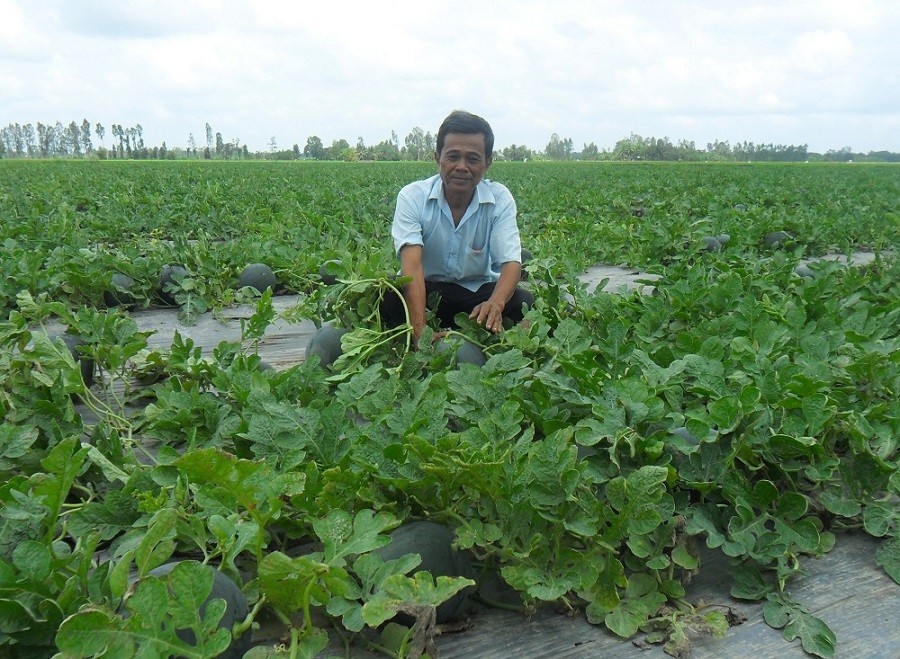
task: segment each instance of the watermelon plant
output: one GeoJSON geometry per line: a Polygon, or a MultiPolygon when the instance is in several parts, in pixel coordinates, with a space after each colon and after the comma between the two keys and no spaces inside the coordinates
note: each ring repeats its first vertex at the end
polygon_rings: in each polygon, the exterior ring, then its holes
{"type": "Polygon", "coordinates": [[[492,174],[508,183],[520,204],[522,232],[537,256],[527,265],[536,302],[525,323],[495,336],[468,322],[436,344],[434,318],[416,346],[407,327],[383,327],[378,302],[401,288],[387,234],[396,189],[431,170],[412,164],[202,163],[1,163],[0,174],[4,317],[0,324],[0,645],[12,655],[209,656],[242,645],[265,617],[278,621],[291,652],[312,657],[332,642],[359,643],[397,657],[432,651],[441,606],[456,605],[490,577],[513,589],[524,612],[549,603],[628,638],[640,633],[678,657],[688,651],[692,634],[724,635],[730,620],[687,601],[685,584],[701,565],[700,542],[738,565],[731,596],[762,603],[766,621],[815,656],[832,657],[841,640],[791,592],[808,557],[826,554],[847,530],[880,538],[876,563],[900,583],[898,439],[900,435],[900,346],[898,182],[888,168],[496,164],[492,174]],[[167,286],[184,321],[240,301],[254,303],[239,340],[204,350],[179,332],[169,347],[151,348],[129,309],[102,303],[113,273],[128,274],[133,308],[154,305],[165,265],[182,264],[167,286]],[[315,358],[282,370],[264,369],[256,349],[274,319],[340,326],[341,354],[324,370],[315,358]],[[659,275],[654,295],[589,293],[576,276],[595,261],[638,264],[659,275]],[[270,286],[244,295],[232,287],[247,262],[268,263],[281,286],[300,295],[294,307],[277,315],[270,286]],[[796,272],[801,260],[830,249],[846,252],[858,247],[894,248],[863,269],[822,261],[809,278],[796,272]],[[390,545],[414,524],[442,531],[430,548],[390,545]],[[466,364],[440,346],[476,346],[484,363],[466,364]],[[476,569],[441,570],[431,560],[449,551],[476,569]],[[232,609],[215,583],[236,584],[248,605],[232,609]],[[772,249],[762,239],[775,230],[796,237],[772,249]],[[52,336],[62,331],[81,340],[74,350],[52,336]],[[698,250],[704,236],[728,249],[698,250]],[[65,236],[65,244],[43,244],[40,235],[65,236]],[[153,570],[178,562],[167,576],[153,570]]]}

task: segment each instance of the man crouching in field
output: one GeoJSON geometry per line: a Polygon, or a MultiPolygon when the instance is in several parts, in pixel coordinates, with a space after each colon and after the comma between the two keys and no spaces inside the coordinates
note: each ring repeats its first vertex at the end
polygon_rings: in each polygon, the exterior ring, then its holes
{"type": "MultiPolygon", "coordinates": [[[[463,111],[453,111],[443,122],[438,130],[435,157],[440,172],[427,179],[406,185],[399,193],[392,228],[393,241],[401,263],[401,275],[413,277],[403,290],[416,342],[425,326],[426,303],[431,293],[438,293],[439,300],[435,313],[442,327],[455,327],[454,316],[462,312],[493,333],[502,332],[504,317],[516,322],[523,319],[524,305],[532,306],[534,299],[532,294],[518,286],[521,278],[521,246],[516,217],[516,204],[509,190],[501,184],[483,178],[492,161],[494,136],[490,126],[482,117],[463,111]]],[[[406,319],[397,296],[388,296],[381,311],[387,323],[397,325],[406,319]]]]}

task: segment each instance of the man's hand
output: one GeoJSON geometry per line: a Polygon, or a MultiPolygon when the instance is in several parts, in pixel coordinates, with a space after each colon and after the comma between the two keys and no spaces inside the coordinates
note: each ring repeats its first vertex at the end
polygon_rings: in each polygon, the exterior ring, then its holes
{"type": "Polygon", "coordinates": [[[404,286],[403,293],[410,315],[410,322],[412,326],[414,343],[417,343],[425,326],[426,292],[422,262],[422,245],[404,245],[400,251],[401,267],[401,275],[413,277],[411,281],[404,286]]]}
{"type": "Polygon", "coordinates": [[[475,320],[476,323],[483,326],[488,330],[494,333],[498,333],[503,330],[502,315],[505,303],[492,298],[474,307],[472,311],[469,315],[469,318],[475,320]]]}

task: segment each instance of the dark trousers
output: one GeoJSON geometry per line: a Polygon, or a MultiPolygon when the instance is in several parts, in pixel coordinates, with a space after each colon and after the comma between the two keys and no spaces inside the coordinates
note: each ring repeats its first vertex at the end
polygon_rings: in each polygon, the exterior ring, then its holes
{"type": "MultiPolygon", "coordinates": [[[[495,282],[486,283],[474,292],[457,284],[445,282],[426,281],[426,299],[429,309],[432,296],[436,293],[439,297],[437,308],[434,310],[442,328],[456,328],[454,317],[459,313],[469,314],[475,306],[489,299],[495,288],[495,282]]],[[[523,320],[526,305],[530,308],[534,303],[534,297],[530,292],[518,286],[515,292],[504,308],[503,316],[515,323],[523,320]]],[[[382,300],[381,313],[383,321],[387,326],[398,326],[406,321],[401,300],[395,294],[389,294],[382,300]]]]}

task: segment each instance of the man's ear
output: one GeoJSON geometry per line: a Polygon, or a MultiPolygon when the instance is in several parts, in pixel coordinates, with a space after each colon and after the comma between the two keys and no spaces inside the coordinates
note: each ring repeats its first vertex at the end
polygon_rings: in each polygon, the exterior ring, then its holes
{"type": "Polygon", "coordinates": [[[491,157],[487,158],[486,157],[485,172],[490,167],[493,161],[493,158],[491,157]]]}
{"type": "Polygon", "coordinates": [[[439,164],[440,162],[440,155],[438,151],[436,149],[434,153],[434,158],[435,162],[439,164]]]}

